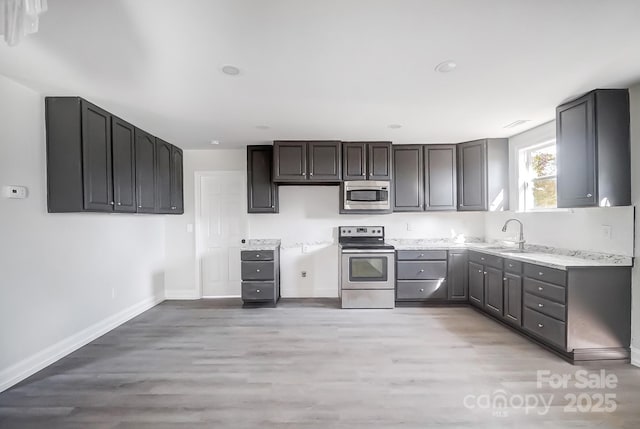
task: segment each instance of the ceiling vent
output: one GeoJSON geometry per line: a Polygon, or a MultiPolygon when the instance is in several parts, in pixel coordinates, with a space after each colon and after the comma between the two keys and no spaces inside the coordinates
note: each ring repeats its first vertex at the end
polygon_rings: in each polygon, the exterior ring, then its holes
{"type": "Polygon", "coordinates": [[[522,120],[517,120],[504,126],[505,129],[515,128],[528,122],[530,122],[530,120],[524,120],[520,119],[522,120]]]}

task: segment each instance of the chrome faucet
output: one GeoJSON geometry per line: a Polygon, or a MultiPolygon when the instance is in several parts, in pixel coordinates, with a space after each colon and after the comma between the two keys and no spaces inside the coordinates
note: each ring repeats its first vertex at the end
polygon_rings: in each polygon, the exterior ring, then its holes
{"type": "Polygon", "coordinates": [[[514,221],[519,223],[519,241],[517,241],[519,250],[524,250],[524,245],[525,243],[523,231],[523,223],[519,220],[515,218],[512,218],[507,220],[502,228],[502,232],[506,232],[507,231],[507,227],[510,222],[514,221]]]}

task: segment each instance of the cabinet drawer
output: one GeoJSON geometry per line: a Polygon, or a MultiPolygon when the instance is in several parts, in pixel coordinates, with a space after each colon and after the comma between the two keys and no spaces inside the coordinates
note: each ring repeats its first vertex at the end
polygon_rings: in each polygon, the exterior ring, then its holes
{"type": "Polygon", "coordinates": [[[275,287],[274,283],[270,282],[242,282],[242,299],[245,301],[268,301],[275,300],[275,287]]]}
{"type": "Polygon", "coordinates": [[[518,274],[522,272],[522,262],[506,259],[504,261],[504,269],[505,271],[514,273],[518,274]]]}
{"type": "Polygon", "coordinates": [[[397,250],[397,260],[445,260],[447,259],[447,250],[422,250],[424,251],[416,250],[397,250]]]}
{"type": "Polygon", "coordinates": [[[503,258],[496,256],[482,253],[474,252],[469,252],[469,260],[485,265],[490,266],[501,269],[503,268],[503,258]]]}
{"type": "Polygon", "coordinates": [[[564,304],[566,299],[565,296],[565,288],[561,286],[551,284],[528,278],[525,278],[523,282],[524,286],[524,291],[540,297],[552,300],[559,303],[564,304]]]}
{"type": "Polygon", "coordinates": [[[274,280],[274,263],[267,261],[263,262],[253,261],[242,261],[241,268],[242,280],[274,280]]]}
{"type": "Polygon", "coordinates": [[[566,271],[535,265],[529,264],[524,264],[524,272],[525,276],[531,278],[548,282],[563,286],[566,285],[566,271]]]}
{"type": "Polygon", "coordinates": [[[416,301],[435,299],[447,299],[447,285],[445,280],[427,280],[423,281],[397,281],[397,300],[416,301]]]}
{"type": "Polygon", "coordinates": [[[525,307],[523,315],[523,325],[526,330],[535,335],[542,338],[548,342],[565,349],[566,335],[566,327],[565,323],[533,310],[525,307]]]}
{"type": "Polygon", "coordinates": [[[566,320],[565,313],[565,305],[557,303],[541,297],[527,293],[524,293],[524,305],[529,308],[552,317],[559,320],[564,321],[566,320]]]}
{"type": "Polygon", "coordinates": [[[398,261],[398,267],[397,278],[400,280],[410,280],[437,279],[446,278],[447,268],[447,261],[398,261]]]}
{"type": "Polygon", "coordinates": [[[274,258],[274,250],[258,250],[254,251],[248,250],[242,250],[241,253],[241,261],[272,261],[274,258]]]}

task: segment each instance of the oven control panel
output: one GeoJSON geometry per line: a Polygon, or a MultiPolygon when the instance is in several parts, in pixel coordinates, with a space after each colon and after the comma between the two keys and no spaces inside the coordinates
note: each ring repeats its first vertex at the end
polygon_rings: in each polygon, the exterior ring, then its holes
{"type": "Polygon", "coordinates": [[[380,237],[384,238],[384,226],[339,226],[339,237],[359,237],[376,238],[380,237]]]}

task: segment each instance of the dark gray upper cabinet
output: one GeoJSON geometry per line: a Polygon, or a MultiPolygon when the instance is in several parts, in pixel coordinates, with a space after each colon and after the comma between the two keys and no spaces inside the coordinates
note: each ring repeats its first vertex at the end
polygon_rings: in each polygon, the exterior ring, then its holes
{"type": "Polygon", "coordinates": [[[393,145],[392,150],[393,172],[393,212],[424,211],[424,168],[423,147],[420,145],[393,145]]]}
{"type": "Polygon", "coordinates": [[[183,153],[181,149],[172,145],[171,148],[172,161],[171,166],[171,214],[184,214],[183,176],[183,153]]]}
{"type": "Polygon", "coordinates": [[[248,213],[278,213],[279,209],[278,200],[278,189],[272,179],[273,175],[273,146],[261,145],[257,146],[247,146],[247,171],[248,213]]]}
{"type": "Polygon", "coordinates": [[[391,142],[343,142],[343,180],[391,180],[391,171],[392,147],[391,142]]]}
{"type": "Polygon", "coordinates": [[[112,145],[113,185],[113,196],[115,204],[114,209],[117,212],[136,212],[135,162],[135,127],[132,125],[116,117],[112,117],[111,125],[112,145]]]}
{"type": "Polygon", "coordinates": [[[109,113],[82,99],[82,143],[84,187],[84,209],[94,211],[113,211],[113,196],[111,138],[111,117],[109,113]]]}
{"type": "Polygon", "coordinates": [[[508,196],[509,192],[508,181],[508,139],[485,139],[458,144],[458,211],[493,211],[508,210],[509,206],[508,196]]]}
{"type": "Polygon", "coordinates": [[[424,146],[425,170],[425,199],[424,206],[426,211],[442,211],[451,210],[455,211],[457,207],[457,149],[456,145],[428,145],[424,146]]]}
{"type": "Polygon", "coordinates": [[[467,277],[468,273],[467,264],[468,263],[467,252],[463,250],[450,250],[448,253],[448,272],[447,277],[449,300],[458,301],[467,301],[468,297],[468,282],[467,277]]]}
{"type": "Polygon", "coordinates": [[[156,161],[155,172],[156,176],[155,183],[156,194],[155,201],[157,213],[171,213],[172,204],[171,203],[171,168],[172,160],[171,145],[156,137],[156,161]]]}
{"type": "Polygon", "coordinates": [[[156,210],[156,185],[155,187],[156,174],[155,170],[156,166],[156,155],[155,157],[156,145],[155,138],[151,135],[139,129],[135,129],[135,136],[136,140],[135,145],[136,176],[137,213],[154,213],[156,210]]]}
{"type": "Polygon", "coordinates": [[[631,205],[629,102],[628,89],[616,89],[614,90],[595,90],[577,99],[559,106],[556,111],[557,142],[557,205],[564,208],[579,207],[631,205]]]}
{"type": "Polygon", "coordinates": [[[308,163],[309,169],[308,176],[308,180],[312,181],[327,182],[340,182],[342,179],[342,162],[341,143],[338,141],[309,142],[308,149],[308,163]]]}
{"type": "Polygon", "coordinates": [[[340,141],[275,141],[273,146],[274,182],[293,183],[315,182],[330,183],[339,183],[342,179],[342,153],[340,141]]]}

